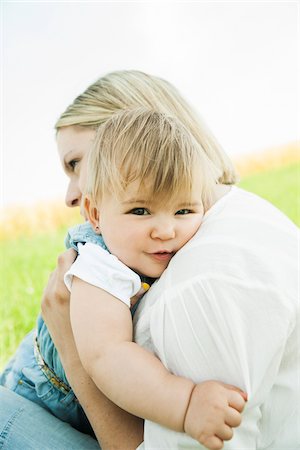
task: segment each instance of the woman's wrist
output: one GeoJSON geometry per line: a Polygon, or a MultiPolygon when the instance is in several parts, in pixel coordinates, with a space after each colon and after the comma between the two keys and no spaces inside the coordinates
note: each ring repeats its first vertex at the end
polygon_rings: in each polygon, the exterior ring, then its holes
{"type": "Polygon", "coordinates": [[[72,378],[80,372],[90,378],[86,372],[81,362],[74,340],[72,335],[72,339],[69,339],[63,343],[62,342],[58,350],[60,358],[62,364],[68,380],[71,383],[72,378]]]}

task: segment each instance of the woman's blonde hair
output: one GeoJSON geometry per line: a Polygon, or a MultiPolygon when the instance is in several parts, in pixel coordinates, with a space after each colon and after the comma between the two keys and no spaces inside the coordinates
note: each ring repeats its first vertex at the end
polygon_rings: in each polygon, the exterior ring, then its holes
{"type": "Polygon", "coordinates": [[[222,171],[218,182],[226,184],[234,184],[236,180],[236,174],[232,162],[203,123],[197,116],[195,112],[175,88],[168,82],[162,79],[139,71],[130,70],[112,72],[101,78],[91,85],[68,107],[55,124],[57,130],[62,127],[73,125],[96,127],[108,120],[113,114],[120,110],[142,107],[153,109],[178,118],[194,137],[213,164],[222,171]]]}
{"type": "Polygon", "coordinates": [[[101,204],[102,197],[108,194],[121,198],[129,184],[136,182],[137,191],[145,201],[145,190],[149,201],[154,200],[162,204],[171,204],[180,194],[184,194],[191,202],[191,194],[195,180],[199,180],[199,198],[202,202],[205,210],[209,208],[212,200],[212,196],[220,173],[211,162],[199,144],[179,120],[163,113],[143,108],[131,110],[124,110],[114,115],[102,125],[98,129],[94,143],[89,155],[87,173],[86,194],[93,205],[101,204]]]}

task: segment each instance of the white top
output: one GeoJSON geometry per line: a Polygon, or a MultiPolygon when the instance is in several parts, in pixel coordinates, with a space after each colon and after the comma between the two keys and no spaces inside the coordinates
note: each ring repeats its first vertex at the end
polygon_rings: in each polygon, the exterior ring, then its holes
{"type": "MultiPolygon", "coordinates": [[[[211,379],[221,381],[238,386],[246,391],[249,399],[243,414],[242,426],[235,429],[233,439],[225,443],[226,450],[275,450],[300,449],[299,404],[299,336],[299,307],[297,295],[297,247],[298,229],[288,218],[266,201],[234,186],[230,192],[220,199],[206,214],[198,233],[174,257],[163,275],[143,298],[134,319],[135,325],[135,341],[158,356],[172,373],[190,378],[197,382],[211,379]]],[[[185,449],[200,449],[204,447],[183,433],[174,432],[147,420],[145,426],[144,443],[139,446],[138,450],[185,449]]]]}
{"type": "Polygon", "coordinates": [[[123,302],[130,308],[130,299],[141,289],[141,281],[138,275],[124,264],[115,256],[111,254],[100,246],[93,243],[86,243],[85,245],[78,243],[78,256],[64,277],[65,286],[71,291],[73,275],[88,283],[104,290],[108,292],[123,302]]]}

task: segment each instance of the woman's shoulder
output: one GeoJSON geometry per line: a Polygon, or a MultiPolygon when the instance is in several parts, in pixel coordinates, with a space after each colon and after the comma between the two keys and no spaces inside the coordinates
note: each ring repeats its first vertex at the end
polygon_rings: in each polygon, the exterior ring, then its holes
{"type": "Polygon", "coordinates": [[[238,187],[233,186],[230,191],[214,204],[210,210],[205,215],[197,237],[202,239],[206,236],[215,237],[222,235],[223,239],[230,238],[234,238],[236,242],[240,239],[250,241],[259,237],[270,238],[274,239],[275,235],[284,237],[288,236],[292,239],[297,240],[298,230],[297,226],[282,212],[268,201],[253,193],[244,190],[238,187]]]}

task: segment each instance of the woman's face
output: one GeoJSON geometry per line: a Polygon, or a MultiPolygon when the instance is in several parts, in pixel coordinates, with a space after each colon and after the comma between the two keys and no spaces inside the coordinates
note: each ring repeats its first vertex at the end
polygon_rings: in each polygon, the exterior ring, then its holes
{"type": "Polygon", "coordinates": [[[82,194],[82,190],[85,182],[87,157],[95,136],[96,130],[90,127],[74,126],[67,126],[59,129],[57,136],[57,142],[59,155],[62,166],[69,180],[68,186],[65,199],[66,205],[70,207],[80,206],[82,194]]]}

